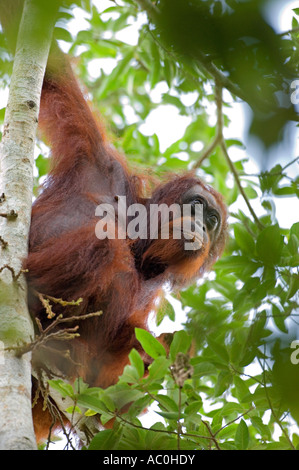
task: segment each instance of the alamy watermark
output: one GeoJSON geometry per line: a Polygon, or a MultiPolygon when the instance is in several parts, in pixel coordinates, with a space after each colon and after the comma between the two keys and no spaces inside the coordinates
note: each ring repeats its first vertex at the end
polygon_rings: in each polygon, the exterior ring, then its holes
{"type": "Polygon", "coordinates": [[[127,206],[126,196],[117,196],[117,209],[113,204],[103,203],[97,206],[95,213],[101,219],[96,223],[95,232],[98,239],[124,239],[128,238],[133,240],[138,239],[185,239],[184,250],[193,250],[198,249],[202,246],[204,226],[203,221],[203,204],[198,203],[194,205],[190,204],[186,204],[180,205],[175,203],[170,205],[164,203],[160,204],[150,204],[148,210],[143,204],[135,203],[127,206]]]}
{"type": "Polygon", "coordinates": [[[299,104],[299,79],[297,79],[292,81],[290,86],[292,90],[293,88],[294,90],[291,94],[291,100],[292,104],[297,105],[299,104]]]}
{"type": "Polygon", "coordinates": [[[296,365],[299,364],[299,340],[293,340],[290,346],[291,349],[295,349],[294,350],[291,354],[290,359],[292,364],[296,365]]]}

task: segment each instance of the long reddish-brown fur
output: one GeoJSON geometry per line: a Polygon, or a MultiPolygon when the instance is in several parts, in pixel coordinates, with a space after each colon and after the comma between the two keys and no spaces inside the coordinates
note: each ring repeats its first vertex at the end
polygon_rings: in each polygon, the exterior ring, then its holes
{"type": "MultiPolygon", "coordinates": [[[[128,360],[128,354],[133,346],[140,351],[146,363],[150,360],[142,350],[134,335],[135,327],[147,328],[148,313],[155,308],[155,301],[164,283],[168,281],[179,287],[191,282],[211,266],[224,249],[226,210],[221,198],[215,191],[207,187],[192,174],[170,177],[167,182],[158,186],[148,199],[143,193],[145,179],[130,172],[122,156],[117,155],[113,147],[106,139],[101,125],[92,113],[64,55],[54,48],[50,57],[42,92],[40,116],[40,126],[52,150],[52,167],[41,193],[33,205],[29,252],[26,266],[28,270],[29,304],[32,314],[39,317],[43,325],[47,325],[49,321],[35,291],[69,301],[82,297],[83,301],[78,306],[63,308],[59,305],[53,306],[53,310],[68,315],[81,315],[102,310],[104,315],[79,322],[80,337],[72,340],[67,344],[53,343],[53,348],[70,350],[72,361],[62,358],[62,354],[48,353],[44,357],[41,352],[33,359],[38,363],[54,364],[70,380],[80,375],[89,385],[106,387],[116,382],[128,360]],[[96,206],[102,202],[113,204],[116,209],[118,196],[126,196],[128,205],[138,202],[149,208],[150,204],[180,202],[182,195],[196,183],[213,195],[222,214],[222,228],[216,242],[209,245],[195,258],[186,258],[177,240],[158,240],[154,243],[148,240],[129,241],[125,239],[98,239],[95,234],[95,226],[98,219],[95,215],[96,206]]],[[[49,420],[39,406],[33,409],[37,436],[48,435],[49,420]]]]}

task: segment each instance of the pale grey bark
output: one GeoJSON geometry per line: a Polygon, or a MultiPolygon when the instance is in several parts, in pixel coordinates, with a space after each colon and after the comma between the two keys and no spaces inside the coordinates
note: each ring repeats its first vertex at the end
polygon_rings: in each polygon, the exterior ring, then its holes
{"type": "Polygon", "coordinates": [[[56,16],[53,8],[53,17],[41,20],[42,0],[25,0],[23,13],[18,36],[17,45],[0,152],[0,226],[0,345],[2,352],[0,356],[0,449],[11,450],[35,449],[36,445],[32,422],[31,403],[31,374],[30,353],[18,358],[14,350],[6,350],[32,340],[34,332],[27,305],[26,283],[21,269],[28,250],[28,238],[30,223],[33,181],[34,148],[37,126],[41,90],[56,16]]]}

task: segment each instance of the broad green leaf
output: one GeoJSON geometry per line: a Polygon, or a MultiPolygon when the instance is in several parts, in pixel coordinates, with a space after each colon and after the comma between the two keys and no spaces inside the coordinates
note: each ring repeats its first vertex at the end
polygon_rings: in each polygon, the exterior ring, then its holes
{"type": "Polygon", "coordinates": [[[132,349],[132,350],[129,355],[130,363],[131,361],[132,366],[134,366],[138,374],[139,379],[140,378],[143,377],[144,373],[144,363],[140,355],[136,349],[132,349]]]}
{"type": "Polygon", "coordinates": [[[237,242],[240,247],[246,254],[246,255],[253,256],[255,251],[255,241],[253,238],[243,226],[239,224],[235,224],[237,225],[234,225],[234,230],[235,238],[237,242]]]}
{"type": "Polygon", "coordinates": [[[278,264],[280,260],[281,255],[283,246],[283,238],[280,232],[278,225],[274,225],[264,229],[259,235],[257,239],[257,252],[259,259],[267,265],[271,265],[278,264]]]}
{"type": "Polygon", "coordinates": [[[166,356],[166,352],[162,344],[155,338],[146,330],[138,328],[135,328],[135,332],[137,340],[141,343],[141,345],[146,353],[151,357],[155,359],[159,357],[160,356],[166,356]]]}
{"type": "Polygon", "coordinates": [[[288,333],[288,329],[285,324],[286,316],[283,311],[280,310],[276,305],[272,305],[272,317],[274,322],[278,329],[284,333],[288,333]]]}
{"type": "Polygon", "coordinates": [[[198,400],[192,403],[185,408],[184,413],[186,416],[189,415],[190,415],[191,418],[199,411],[203,404],[203,402],[198,400]]]}
{"type": "Polygon", "coordinates": [[[123,432],[122,428],[120,428],[116,431],[111,429],[107,430],[100,431],[99,433],[95,435],[90,444],[88,448],[90,450],[110,450],[117,449],[118,444],[120,440],[121,436],[123,432]]]}
{"type": "Polygon", "coordinates": [[[70,414],[76,413],[81,414],[82,414],[82,413],[81,409],[77,406],[71,406],[67,408],[66,409],[65,411],[70,414]]]}
{"type": "Polygon", "coordinates": [[[237,428],[235,435],[235,443],[236,447],[240,450],[246,450],[248,446],[249,442],[249,433],[248,428],[244,420],[242,418],[237,428]]]}
{"type": "Polygon", "coordinates": [[[178,420],[179,416],[178,412],[162,412],[156,411],[156,413],[165,418],[171,420],[178,420]]]}
{"type": "Polygon", "coordinates": [[[215,352],[224,362],[228,363],[229,361],[229,356],[226,348],[224,344],[220,342],[220,340],[217,341],[213,339],[210,337],[211,338],[207,338],[207,340],[209,348],[215,352]]]}
{"type": "Polygon", "coordinates": [[[251,416],[250,419],[252,424],[256,429],[263,439],[264,438],[265,438],[269,440],[271,439],[271,434],[270,430],[267,425],[265,425],[260,417],[256,416],[251,416]]]}
{"type": "Polygon", "coordinates": [[[289,300],[297,294],[299,289],[299,275],[294,273],[291,276],[289,288],[287,295],[286,300],[289,300]]]}
{"type": "MultiPolygon", "coordinates": [[[[208,375],[213,375],[218,373],[218,369],[216,368],[214,364],[207,362],[200,362],[202,363],[195,364],[194,367],[193,378],[199,378],[208,375]]],[[[191,360],[191,364],[193,364],[192,359],[191,360]]]]}
{"type": "Polygon", "coordinates": [[[70,397],[74,399],[75,398],[75,394],[73,389],[71,385],[66,383],[62,380],[58,379],[60,380],[50,380],[48,381],[50,386],[51,387],[59,392],[62,396],[63,397],[70,397]]]}
{"type": "Polygon", "coordinates": [[[233,379],[236,391],[236,396],[240,403],[242,403],[245,396],[248,396],[249,392],[249,387],[246,382],[239,377],[235,375],[234,379],[233,379]]]}
{"type": "Polygon", "coordinates": [[[185,354],[187,353],[191,345],[192,338],[184,330],[180,330],[175,333],[170,348],[170,358],[174,361],[178,353],[181,352],[185,354]]]}
{"type": "Polygon", "coordinates": [[[165,357],[161,356],[154,360],[154,361],[149,367],[149,376],[148,381],[150,382],[154,382],[161,379],[165,378],[165,377],[168,371],[169,373],[170,360],[165,357]]]}
{"type": "Polygon", "coordinates": [[[238,414],[242,414],[244,411],[243,407],[238,403],[232,402],[228,402],[224,404],[224,406],[216,413],[220,416],[223,417],[227,417],[233,414],[237,416],[238,414]]]}
{"type": "Polygon", "coordinates": [[[176,402],[173,399],[166,395],[158,394],[155,398],[158,402],[160,406],[161,404],[160,408],[169,411],[173,411],[177,412],[178,410],[178,406],[176,402]]]}
{"type": "MultiPolygon", "coordinates": [[[[95,411],[100,414],[105,413],[103,414],[109,413],[109,410],[102,400],[101,399],[87,394],[83,394],[78,397],[78,405],[92,410],[95,411]]],[[[114,416],[111,412],[110,419],[114,416]]]]}

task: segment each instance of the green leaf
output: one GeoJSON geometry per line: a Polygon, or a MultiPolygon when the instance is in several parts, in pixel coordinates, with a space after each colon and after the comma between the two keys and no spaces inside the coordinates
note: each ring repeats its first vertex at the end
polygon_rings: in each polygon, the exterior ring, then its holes
{"type": "Polygon", "coordinates": [[[237,416],[238,415],[245,411],[239,403],[232,402],[228,402],[224,404],[224,405],[218,412],[217,410],[217,415],[221,416],[222,417],[227,417],[233,414],[237,416]]]}
{"type": "Polygon", "coordinates": [[[233,380],[234,382],[236,394],[237,399],[242,403],[245,396],[248,396],[249,392],[249,388],[246,382],[239,377],[237,376],[235,376],[233,380]]]}
{"type": "Polygon", "coordinates": [[[190,415],[191,419],[193,414],[194,415],[199,411],[203,404],[201,400],[198,400],[193,402],[185,408],[184,413],[186,415],[190,415]]]}
{"type": "Polygon", "coordinates": [[[127,384],[123,383],[119,383],[115,385],[108,388],[105,392],[113,402],[116,408],[119,409],[123,408],[127,404],[135,401],[144,396],[141,391],[134,389],[127,384]]]}
{"type": "Polygon", "coordinates": [[[169,420],[178,420],[178,412],[162,412],[156,411],[156,413],[165,418],[169,420]]]}
{"type": "Polygon", "coordinates": [[[69,397],[75,399],[75,396],[74,391],[71,385],[66,383],[62,380],[58,379],[60,380],[50,380],[48,381],[50,386],[51,387],[59,392],[64,398],[69,397]]]}
{"type": "Polygon", "coordinates": [[[141,345],[146,353],[151,357],[155,359],[159,357],[160,356],[166,356],[166,352],[162,344],[155,338],[146,330],[138,328],[135,328],[135,334],[137,339],[141,344],[141,345]]]}
{"type": "Polygon", "coordinates": [[[187,353],[191,345],[192,337],[187,334],[185,330],[181,330],[176,332],[175,332],[170,348],[170,358],[174,361],[178,353],[181,352],[185,354],[187,353]]]}
{"type": "Polygon", "coordinates": [[[6,108],[4,107],[5,108],[1,108],[0,111],[0,122],[2,125],[4,121],[6,108]]]}
{"type": "Polygon", "coordinates": [[[50,162],[48,158],[46,158],[41,154],[39,154],[35,161],[35,163],[39,173],[39,177],[46,175],[48,173],[50,166],[50,162]]]}
{"type": "Polygon", "coordinates": [[[283,239],[278,225],[274,225],[264,229],[259,235],[257,239],[257,253],[259,258],[267,265],[274,265],[279,263],[282,251],[283,245],[283,239]]]}
{"type": "Polygon", "coordinates": [[[286,316],[276,305],[272,305],[272,317],[274,322],[278,329],[284,333],[288,333],[288,329],[285,324],[286,316]]]}
{"type": "Polygon", "coordinates": [[[107,430],[100,431],[99,433],[95,435],[90,444],[88,448],[90,450],[112,450],[117,449],[117,446],[120,440],[122,433],[122,428],[120,428],[116,431],[111,429],[107,430]]]}
{"type": "Polygon", "coordinates": [[[298,253],[299,241],[299,240],[295,234],[291,234],[288,243],[288,249],[291,254],[291,255],[295,255],[298,253]]]}
{"type": "Polygon", "coordinates": [[[269,440],[271,439],[271,433],[269,428],[265,425],[260,417],[256,416],[252,416],[250,419],[252,424],[264,440],[265,438],[269,440]]]}
{"type": "MultiPolygon", "coordinates": [[[[101,400],[97,397],[89,395],[84,393],[79,396],[77,401],[80,406],[93,410],[100,414],[105,413],[103,414],[109,413],[109,410],[102,400],[101,400]]],[[[110,420],[113,416],[112,412],[110,418],[110,420]]]]}
{"type": "Polygon", "coordinates": [[[178,406],[176,402],[173,399],[166,395],[158,394],[155,398],[162,407],[168,411],[172,411],[177,412],[178,410],[178,406]]]}
{"type": "Polygon", "coordinates": [[[287,295],[286,300],[289,300],[298,292],[299,288],[299,275],[294,273],[294,274],[291,275],[291,278],[289,288],[287,295]]]}
{"type": "MultiPolygon", "coordinates": [[[[214,375],[218,373],[218,369],[216,368],[214,364],[207,362],[202,362],[198,364],[195,364],[194,367],[194,371],[192,375],[193,378],[199,378],[208,375],[214,375]]],[[[193,364],[192,358],[191,360],[191,364],[193,364]]]]}
{"type": "Polygon", "coordinates": [[[293,224],[290,231],[290,235],[295,235],[299,241],[299,222],[298,222],[294,224],[293,224]]]}
{"type": "Polygon", "coordinates": [[[72,35],[71,34],[67,29],[59,27],[55,27],[54,34],[54,35],[57,40],[61,40],[72,43],[73,41],[72,35]]]}
{"type": "Polygon", "coordinates": [[[77,406],[71,406],[67,408],[66,409],[65,411],[70,414],[77,413],[82,414],[82,413],[81,409],[77,406]]]}
{"type": "Polygon", "coordinates": [[[156,41],[151,41],[150,45],[152,62],[150,70],[150,84],[152,89],[156,85],[159,80],[160,72],[160,57],[159,50],[155,42],[156,41]]]}
{"type": "Polygon", "coordinates": [[[132,349],[132,350],[129,355],[129,359],[132,365],[133,366],[134,366],[138,374],[139,378],[142,378],[144,374],[144,363],[140,355],[136,349],[132,349]]]}
{"type": "Polygon", "coordinates": [[[236,241],[241,249],[249,256],[253,256],[255,251],[255,241],[253,238],[243,226],[239,224],[235,224],[237,225],[234,225],[234,232],[236,241]]]}
{"type": "Polygon", "coordinates": [[[208,345],[225,363],[228,363],[229,361],[229,356],[226,348],[224,344],[220,344],[220,342],[210,338],[207,339],[208,345]]]}
{"type": "Polygon", "coordinates": [[[244,420],[242,419],[239,424],[236,431],[235,436],[235,444],[238,450],[246,450],[248,446],[249,442],[249,433],[248,428],[244,420]]]}
{"type": "Polygon", "coordinates": [[[156,324],[159,326],[163,320],[166,316],[172,321],[176,320],[175,319],[175,312],[173,307],[171,303],[167,301],[163,302],[161,307],[158,312],[156,316],[156,324]]]}
{"type": "Polygon", "coordinates": [[[121,375],[120,380],[121,382],[125,382],[129,384],[134,384],[139,382],[140,377],[135,367],[130,365],[126,365],[124,368],[123,374],[121,375]]]}
{"type": "Polygon", "coordinates": [[[158,380],[164,379],[166,375],[169,371],[169,368],[171,361],[165,357],[161,356],[160,355],[149,367],[149,374],[148,381],[150,382],[154,382],[158,380]]]}

